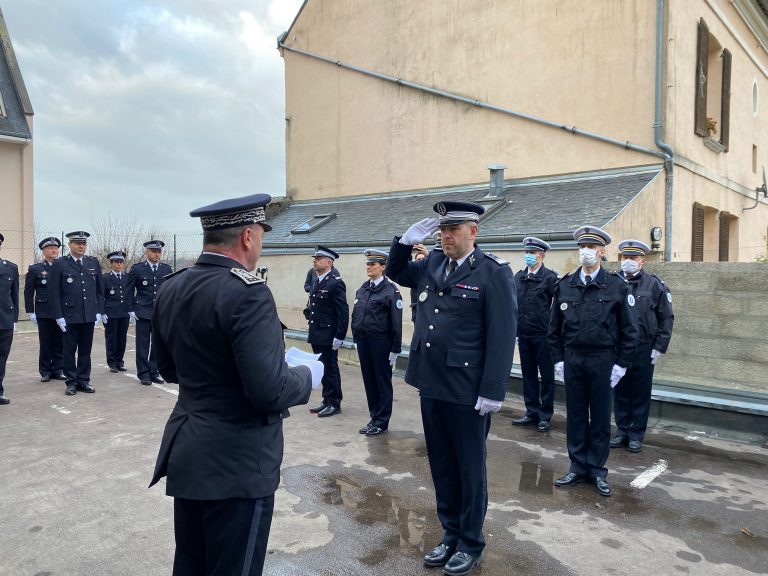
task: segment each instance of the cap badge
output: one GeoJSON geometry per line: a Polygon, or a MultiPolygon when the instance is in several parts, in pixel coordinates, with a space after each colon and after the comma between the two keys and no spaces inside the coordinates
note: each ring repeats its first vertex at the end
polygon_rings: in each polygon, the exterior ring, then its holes
{"type": "Polygon", "coordinates": [[[436,207],[436,211],[442,216],[444,216],[447,212],[446,206],[443,204],[445,203],[439,202],[436,207]]]}

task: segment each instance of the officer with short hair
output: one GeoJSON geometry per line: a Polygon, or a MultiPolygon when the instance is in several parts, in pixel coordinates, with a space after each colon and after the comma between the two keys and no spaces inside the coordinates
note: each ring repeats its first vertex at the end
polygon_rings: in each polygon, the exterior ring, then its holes
{"type": "MultiPolygon", "coordinates": [[[[19,275],[17,265],[5,259],[0,258],[0,405],[6,405],[10,403],[9,399],[4,396],[3,382],[5,374],[7,361],[11,348],[14,334],[18,320],[19,304],[19,275]]],[[[0,232],[0,248],[4,241],[4,236],[0,232]]]]}
{"type": "Polygon", "coordinates": [[[25,309],[28,314],[30,321],[37,325],[39,345],[39,371],[41,378],[41,382],[47,382],[52,379],[61,380],[66,380],[63,370],[63,347],[64,337],[51,313],[49,293],[50,274],[53,263],[59,256],[62,241],[55,237],[48,237],[41,240],[38,245],[43,255],[43,261],[29,266],[25,279],[24,293],[25,309]]]}
{"type": "Polygon", "coordinates": [[[49,294],[52,314],[64,335],[64,350],[63,361],[66,380],[66,396],[74,395],[79,391],[89,393],[95,392],[94,387],[90,385],[91,361],[91,353],[95,323],[99,322],[103,311],[101,266],[97,258],[85,255],[89,233],[84,231],[76,231],[66,234],[70,254],[66,257],[55,260],[51,268],[49,286],[49,294]]]}
{"type": "Polygon", "coordinates": [[[319,244],[313,256],[313,266],[316,276],[311,284],[307,312],[308,324],[308,340],[315,354],[320,354],[320,360],[325,368],[322,383],[322,404],[310,409],[310,413],[315,413],[320,417],[330,417],[341,412],[342,393],[340,372],[338,365],[338,350],[343,343],[349,323],[349,308],[346,298],[346,287],[338,270],[332,265],[339,256],[336,252],[319,244]]]}
{"type": "Polygon", "coordinates": [[[557,274],[545,267],[543,263],[546,253],[551,248],[548,243],[536,237],[525,237],[523,241],[525,267],[515,275],[518,299],[518,343],[523,381],[523,395],[526,408],[526,412],[522,418],[512,420],[512,425],[537,425],[538,432],[547,432],[550,428],[550,421],[553,414],[555,389],[554,380],[554,365],[552,361],[547,340],[547,333],[555,285],[558,279],[557,274]],[[539,374],[541,374],[541,384],[539,384],[539,374]]]}
{"type": "Polygon", "coordinates": [[[126,347],[127,334],[132,310],[132,294],[131,277],[124,270],[126,255],[125,251],[113,251],[106,256],[110,262],[111,271],[103,275],[103,283],[104,313],[101,318],[104,325],[106,354],[107,364],[111,372],[126,371],[124,364],[124,355],[126,347]]]}
{"type": "Polygon", "coordinates": [[[565,487],[588,481],[593,483],[600,496],[610,496],[611,490],[606,480],[611,428],[611,390],[625,374],[633,361],[638,338],[637,316],[635,301],[626,283],[618,274],[608,273],[600,264],[611,238],[608,233],[595,226],[584,226],[574,231],[574,238],[579,246],[579,259],[582,265],[578,270],[562,277],[555,287],[548,337],[556,375],[565,382],[567,417],[567,447],[571,463],[569,472],[554,482],[556,487],[565,487]]]}
{"type": "Polygon", "coordinates": [[[642,241],[628,239],[620,242],[619,247],[622,275],[628,285],[635,300],[639,327],[639,343],[631,366],[614,391],[614,410],[617,432],[610,443],[611,449],[627,445],[628,452],[641,452],[649,415],[654,367],[659,358],[666,352],[670,342],[674,319],[671,294],[666,284],[655,275],[646,273],[643,269],[650,247],[642,241]]]}
{"type": "Polygon", "coordinates": [[[399,285],[418,289],[416,317],[405,381],[419,389],[423,424],[429,462],[436,495],[437,513],[444,531],[442,542],[423,558],[427,567],[443,567],[444,573],[451,575],[469,574],[478,562],[485,546],[482,530],[487,507],[486,440],[491,424],[491,414],[499,410],[504,399],[513,359],[517,320],[517,298],[512,270],[507,262],[475,246],[482,206],[464,202],[438,202],[433,208],[441,218],[427,218],[412,225],[401,238],[395,236],[384,273],[399,285]],[[413,245],[421,243],[440,230],[442,250],[433,250],[427,259],[409,262],[413,245]]]}
{"type": "Polygon", "coordinates": [[[146,260],[135,264],[131,268],[129,275],[133,298],[132,307],[136,320],[136,358],[137,376],[141,384],[148,386],[154,382],[159,384],[164,382],[159,373],[151,345],[152,319],[153,308],[158,290],[164,281],[165,277],[173,273],[172,267],[160,261],[162,250],[166,243],[160,240],[151,240],[144,243],[146,260]]]}
{"type": "Polygon", "coordinates": [[[383,275],[388,255],[387,252],[375,249],[366,249],[364,253],[366,260],[366,273],[369,279],[357,290],[354,301],[351,324],[352,335],[357,349],[366,395],[370,421],[358,431],[368,436],[376,436],[387,430],[392,411],[393,396],[392,377],[392,369],[401,350],[403,301],[398,287],[383,275]]]}

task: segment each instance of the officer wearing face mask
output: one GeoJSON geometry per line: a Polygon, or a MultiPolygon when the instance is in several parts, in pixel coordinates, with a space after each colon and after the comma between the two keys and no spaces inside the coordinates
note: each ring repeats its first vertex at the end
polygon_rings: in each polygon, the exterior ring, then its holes
{"type": "Polygon", "coordinates": [[[518,426],[536,425],[539,432],[547,432],[550,428],[550,420],[553,414],[554,394],[554,368],[547,341],[547,331],[554,289],[558,278],[557,274],[545,267],[543,261],[550,246],[546,241],[533,237],[526,237],[523,241],[525,268],[519,271],[515,276],[518,298],[518,343],[523,381],[523,393],[526,411],[523,417],[512,420],[512,424],[518,426]],[[541,384],[539,384],[539,374],[541,374],[541,384]]]}
{"type": "Polygon", "coordinates": [[[640,452],[646,429],[650,405],[654,365],[666,351],[670,341],[674,318],[672,307],[672,297],[667,286],[656,275],[644,273],[643,269],[650,247],[641,241],[628,239],[620,242],[619,247],[622,273],[635,299],[638,317],[639,339],[637,350],[631,367],[614,391],[614,410],[617,433],[610,443],[611,449],[626,445],[629,452],[640,452]]]}
{"type": "Polygon", "coordinates": [[[610,496],[610,487],[606,480],[611,428],[611,390],[625,374],[634,359],[638,338],[638,325],[635,299],[625,281],[617,274],[609,273],[601,267],[601,259],[605,254],[605,246],[611,243],[611,235],[597,227],[585,226],[574,231],[574,238],[579,246],[579,257],[582,267],[564,277],[556,284],[548,332],[548,339],[557,377],[565,382],[567,417],[567,447],[571,463],[569,472],[554,482],[556,487],[566,487],[590,481],[601,496],[610,496]]]}

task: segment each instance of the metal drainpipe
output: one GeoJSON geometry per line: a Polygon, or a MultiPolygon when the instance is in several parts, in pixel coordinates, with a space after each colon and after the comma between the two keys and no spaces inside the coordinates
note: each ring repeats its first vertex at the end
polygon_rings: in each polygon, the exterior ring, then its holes
{"type": "Polygon", "coordinates": [[[662,92],[663,46],[663,30],[665,7],[665,0],[657,0],[656,60],[655,77],[655,95],[654,138],[656,146],[664,152],[665,180],[666,193],[664,261],[668,262],[672,261],[672,244],[673,222],[672,217],[674,152],[672,148],[662,140],[662,124],[661,120],[662,92]]]}

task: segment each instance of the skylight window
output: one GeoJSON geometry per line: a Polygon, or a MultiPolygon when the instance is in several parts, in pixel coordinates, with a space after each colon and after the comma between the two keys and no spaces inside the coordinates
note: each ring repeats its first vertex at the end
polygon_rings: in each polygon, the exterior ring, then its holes
{"type": "Polygon", "coordinates": [[[318,229],[322,226],[333,220],[337,217],[336,213],[316,215],[292,229],[291,234],[308,234],[318,229]]]}

